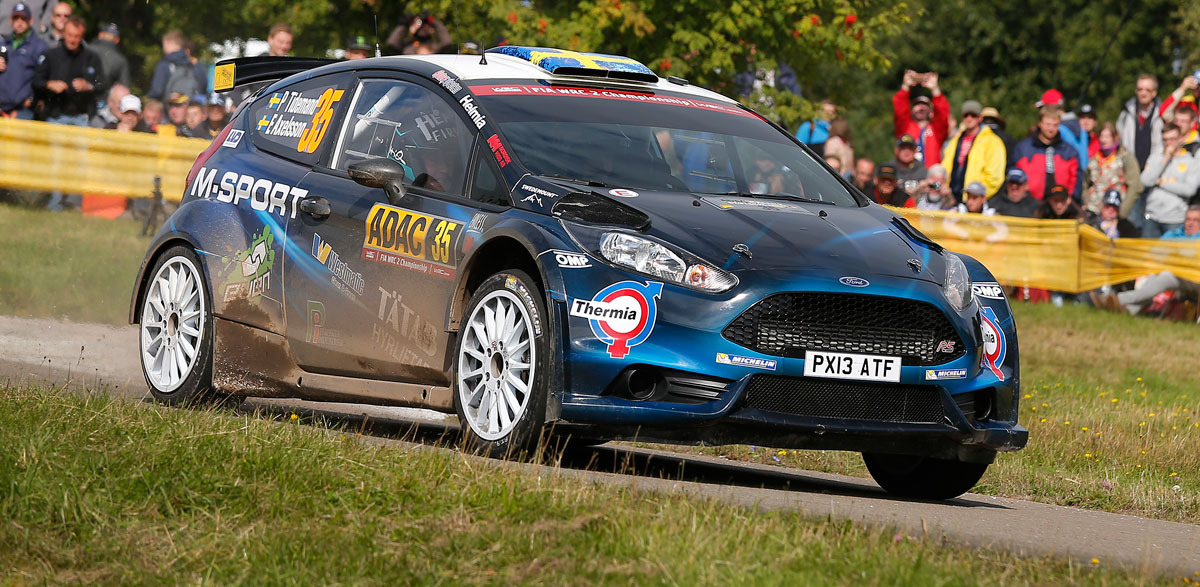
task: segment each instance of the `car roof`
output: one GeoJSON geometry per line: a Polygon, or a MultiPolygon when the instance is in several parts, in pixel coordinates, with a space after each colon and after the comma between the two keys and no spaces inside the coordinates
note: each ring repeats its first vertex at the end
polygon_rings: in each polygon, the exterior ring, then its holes
{"type": "Polygon", "coordinates": [[[660,77],[656,83],[630,81],[607,78],[554,74],[524,59],[497,53],[486,53],[486,63],[481,64],[481,55],[451,55],[447,54],[388,56],[355,61],[352,69],[391,68],[406,69],[406,62],[417,62],[431,64],[445,69],[465,82],[488,80],[527,80],[565,82],[576,81],[581,84],[600,85],[632,91],[664,91],[733,104],[738,102],[725,96],[709,90],[688,84],[682,85],[660,77]]]}

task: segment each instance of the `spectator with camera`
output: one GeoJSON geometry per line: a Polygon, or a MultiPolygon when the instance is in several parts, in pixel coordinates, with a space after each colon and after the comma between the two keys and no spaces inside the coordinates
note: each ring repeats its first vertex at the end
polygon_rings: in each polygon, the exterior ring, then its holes
{"type": "Polygon", "coordinates": [[[436,54],[441,52],[452,45],[452,41],[448,31],[443,23],[431,15],[427,10],[420,14],[411,16],[406,19],[404,24],[395,28],[388,37],[386,44],[393,53],[409,55],[414,54],[421,55],[436,54]]]}
{"type": "Polygon", "coordinates": [[[958,203],[953,196],[947,181],[948,175],[944,165],[936,164],[928,168],[928,177],[919,183],[916,191],[917,195],[916,208],[920,210],[938,210],[945,211],[952,210],[958,203]]]}
{"type": "Polygon", "coordinates": [[[989,204],[996,210],[996,214],[1013,217],[1035,218],[1041,202],[1030,196],[1028,189],[1028,179],[1025,172],[1019,168],[1011,168],[1007,174],[1004,189],[989,200],[989,204]]]}
{"type": "Polygon", "coordinates": [[[896,140],[907,134],[916,139],[917,147],[915,153],[915,159],[927,168],[942,161],[943,157],[942,148],[950,129],[949,121],[950,113],[949,102],[941,92],[937,72],[919,73],[912,70],[905,70],[901,87],[893,96],[893,113],[894,133],[896,140]],[[930,96],[911,97],[912,88],[918,85],[929,90],[930,96]]]}
{"type": "MultiPolygon", "coordinates": [[[[1186,135],[1194,128],[1175,120],[1175,115],[1181,108],[1188,107],[1195,113],[1197,104],[1197,95],[1200,91],[1200,69],[1192,74],[1184,77],[1179,87],[1163,100],[1159,110],[1162,120],[1167,123],[1175,123],[1186,135]]],[[[1194,116],[1192,122],[1195,122],[1194,116]]]]}
{"type": "Polygon", "coordinates": [[[1141,181],[1147,188],[1145,195],[1145,220],[1142,230],[1144,238],[1157,238],[1173,230],[1182,227],[1189,200],[1200,186],[1200,163],[1186,150],[1182,148],[1182,132],[1173,122],[1163,125],[1161,138],[1164,146],[1161,153],[1150,157],[1141,175],[1141,181]]]}
{"type": "Polygon", "coordinates": [[[33,100],[33,80],[37,67],[48,48],[42,39],[32,31],[32,13],[28,5],[18,1],[13,7],[10,19],[13,32],[11,36],[0,38],[0,116],[31,120],[34,116],[32,108],[33,100]]]}

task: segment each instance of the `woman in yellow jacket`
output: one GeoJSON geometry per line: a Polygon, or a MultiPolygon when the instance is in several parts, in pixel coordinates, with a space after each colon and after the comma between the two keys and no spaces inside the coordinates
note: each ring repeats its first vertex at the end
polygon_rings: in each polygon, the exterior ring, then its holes
{"type": "Polygon", "coordinates": [[[988,127],[981,125],[981,103],[971,100],[963,103],[961,108],[962,120],[961,130],[945,143],[942,164],[946,167],[952,192],[961,201],[964,187],[973,182],[981,182],[985,187],[989,198],[1000,190],[1004,182],[1007,154],[1003,140],[988,127]]]}

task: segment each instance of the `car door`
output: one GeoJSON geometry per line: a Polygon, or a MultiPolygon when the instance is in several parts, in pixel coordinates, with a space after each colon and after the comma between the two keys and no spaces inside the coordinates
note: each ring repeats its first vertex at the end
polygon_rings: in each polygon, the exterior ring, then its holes
{"type": "Polygon", "coordinates": [[[330,157],[305,178],[302,187],[321,199],[318,214],[302,214],[289,227],[289,240],[305,250],[288,259],[295,264],[288,272],[288,337],[297,363],[304,369],[317,372],[437,385],[448,385],[449,353],[446,320],[462,250],[460,240],[476,211],[462,196],[475,129],[468,127],[458,109],[443,99],[438,89],[402,76],[360,79],[330,157]],[[378,158],[392,159],[404,167],[407,196],[392,204],[382,189],[364,187],[351,180],[346,168],[355,163],[378,158]]]}

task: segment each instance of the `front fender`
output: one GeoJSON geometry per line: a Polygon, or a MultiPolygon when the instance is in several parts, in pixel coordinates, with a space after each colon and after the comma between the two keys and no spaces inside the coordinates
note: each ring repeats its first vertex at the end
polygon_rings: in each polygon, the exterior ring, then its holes
{"type": "MultiPolygon", "coordinates": [[[[1006,398],[998,398],[998,407],[1007,404],[1011,406],[1007,416],[1010,421],[1015,422],[1019,410],[1020,392],[1019,344],[1015,319],[1004,287],[997,283],[992,273],[979,261],[966,255],[958,254],[967,267],[972,283],[973,296],[981,311],[981,320],[990,313],[995,316],[995,322],[1003,334],[1003,360],[1006,366],[1011,369],[1011,402],[999,401],[1006,398]]],[[[986,346],[984,361],[987,360],[986,346]]]]}

